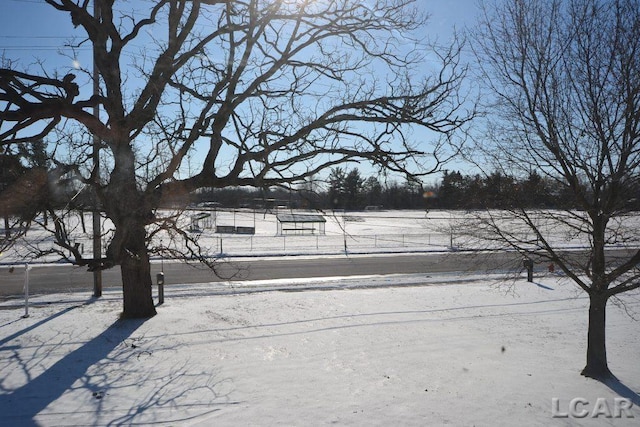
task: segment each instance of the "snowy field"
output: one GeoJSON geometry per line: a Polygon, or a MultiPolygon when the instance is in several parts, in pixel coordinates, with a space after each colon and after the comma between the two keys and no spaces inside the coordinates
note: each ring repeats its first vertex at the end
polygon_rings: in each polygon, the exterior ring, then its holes
{"type": "MultiPolygon", "coordinates": [[[[146,321],[119,321],[120,293],[108,293],[98,301],[79,294],[61,294],[35,298],[28,318],[22,318],[24,310],[9,303],[0,304],[0,426],[80,426],[145,425],[178,426],[372,425],[389,426],[568,426],[638,425],[640,414],[640,384],[638,323],[617,307],[608,308],[608,346],[610,366],[621,382],[608,386],[578,375],[584,363],[588,300],[557,276],[544,277],[534,284],[521,280],[499,287],[500,277],[423,277],[423,285],[298,292],[261,292],[232,295],[210,295],[211,286],[175,286],[156,317],[146,321]],[[622,403],[620,395],[635,403],[630,410],[622,403]],[[599,417],[590,418],[598,401],[599,417]],[[571,400],[582,402],[571,411],[571,400]],[[588,411],[585,418],[572,417],[588,411]]],[[[332,279],[332,285],[362,282],[381,285],[384,278],[332,279]]],[[[640,298],[627,300],[627,311],[640,316],[640,298]]],[[[396,276],[396,284],[416,279],[396,276]]]]}
{"type": "MultiPolygon", "coordinates": [[[[264,212],[247,209],[226,210],[198,209],[183,212],[179,220],[182,229],[199,242],[205,256],[217,257],[303,255],[395,253],[447,251],[451,249],[487,249],[486,242],[478,242],[465,235],[469,228],[465,225],[477,212],[452,211],[396,210],[345,212],[292,211],[288,210],[264,212]],[[277,217],[278,213],[308,215],[321,214],[326,221],[322,232],[318,224],[300,225],[314,230],[279,232],[277,217]],[[252,228],[256,234],[250,235],[222,233],[217,232],[219,226],[252,228]]],[[[0,266],[26,262],[66,262],[60,255],[48,255],[33,261],[30,255],[56,248],[51,234],[34,228],[10,250],[0,253],[0,266]]],[[[85,213],[82,220],[76,213],[68,217],[65,225],[85,256],[91,256],[92,248],[91,214],[85,213]]],[[[571,229],[560,230],[557,226],[545,226],[543,217],[539,225],[542,231],[546,230],[545,239],[558,247],[579,247],[587,244],[571,229]]],[[[625,229],[626,245],[640,245],[640,237],[636,234],[640,225],[640,216],[624,217],[622,223],[612,226],[612,230],[619,232],[625,229]]],[[[182,249],[183,239],[172,239],[160,232],[153,242],[156,247],[182,249]]],[[[112,233],[109,221],[102,221],[103,245],[112,233]]],[[[512,223],[506,222],[514,235],[520,233],[512,223]]],[[[522,234],[526,236],[528,232],[523,229],[522,234]]],[[[170,215],[164,211],[159,215],[170,215]]],[[[499,217],[501,212],[493,212],[499,217]]]]}
{"type": "MultiPolygon", "coordinates": [[[[0,302],[0,426],[105,426],[128,425],[195,426],[307,426],[312,425],[451,426],[636,426],[640,417],[640,328],[640,292],[626,296],[624,309],[610,303],[607,322],[609,366],[621,381],[607,385],[579,376],[585,361],[588,299],[561,276],[536,276],[536,283],[484,275],[420,275],[305,278],[302,293],[269,290],[291,280],[170,286],[156,317],[145,321],[120,321],[121,291],[109,290],[97,301],[82,293],[33,296],[27,319],[18,299],[0,302]]],[[[456,232],[456,213],[413,211],[364,212],[327,218],[326,235],[278,236],[274,214],[255,215],[249,211],[217,213],[216,224],[256,227],[254,236],[220,235],[211,224],[195,231],[212,252],[232,256],[342,253],[345,248],[354,253],[444,251],[463,244],[456,232]]],[[[41,234],[29,231],[26,243],[0,256],[0,264],[16,263],[32,247],[51,243],[41,234]]]]}
{"type": "MultiPolygon", "coordinates": [[[[445,250],[456,241],[455,228],[450,226],[458,214],[446,211],[428,213],[421,210],[335,213],[331,212],[320,213],[316,211],[292,211],[288,210],[268,212],[245,209],[227,210],[209,210],[185,210],[179,221],[191,237],[197,240],[207,256],[269,256],[309,254],[329,254],[344,253],[345,249],[350,253],[383,253],[445,250]],[[278,233],[277,213],[308,215],[321,214],[325,219],[323,234],[318,224],[306,225],[314,231],[278,233]],[[218,227],[249,227],[254,229],[254,235],[217,233],[218,227]],[[204,215],[208,217],[195,221],[191,218],[204,215]]],[[[34,253],[46,251],[54,246],[51,233],[34,228],[12,249],[0,254],[0,264],[22,263],[34,253]]],[[[91,214],[85,212],[83,221],[74,213],[67,220],[66,227],[87,257],[92,254],[92,241],[91,214]]],[[[177,248],[184,242],[172,240],[162,233],[154,241],[155,246],[177,248]]],[[[39,262],[58,262],[63,261],[58,254],[39,258],[39,262]]],[[[108,238],[112,233],[109,221],[103,221],[103,235],[108,238]]],[[[167,216],[171,212],[161,212],[167,216]]]]}

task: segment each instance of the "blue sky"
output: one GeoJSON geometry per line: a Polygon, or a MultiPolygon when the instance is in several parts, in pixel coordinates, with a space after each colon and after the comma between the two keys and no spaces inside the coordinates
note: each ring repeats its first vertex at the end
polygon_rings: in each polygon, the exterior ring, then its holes
{"type": "MultiPolygon", "coordinates": [[[[19,68],[27,67],[30,72],[41,72],[39,62],[43,60],[47,71],[56,69],[62,76],[75,67],[73,49],[64,46],[72,41],[79,42],[82,38],[82,31],[73,29],[66,14],[58,12],[41,0],[0,0],[0,54],[10,60],[19,62],[19,68]]],[[[437,38],[442,44],[446,44],[452,36],[454,27],[461,29],[474,24],[477,8],[476,0],[419,0],[417,4],[431,15],[430,24],[427,29],[429,38],[437,38]]],[[[76,50],[75,60],[86,67],[91,58],[91,48],[87,45],[76,50]]],[[[133,8],[136,0],[120,0],[115,3],[117,8],[133,8]]],[[[366,167],[358,166],[364,174],[368,174],[366,167]]]]}
{"type": "Polygon", "coordinates": [[[0,50],[7,58],[18,59],[22,63],[32,63],[38,60],[52,61],[54,63],[69,66],[73,66],[69,60],[60,56],[58,50],[75,36],[80,36],[81,32],[73,29],[69,22],[68,16],[62,14],[40,0],[2,0],[2,10],[0,14],[0,50]]]}
{"type": "MultiPolygon", "coordinates": [[[[0,50],[7,57],[24,61],[29,63],[38,60],[56,61],[69,67],[73,66],[67,58],[61,57],[57,50],[63,48],[75,36],[81,36],[82,32],[74,29],[69,23],[68,16],[53,9],[42,0],[0,0],[0,50]]],[[[466,25],[473,25],[477,10],[476,0],[419,0],[417,4],[431,15],[431,24],[428,29],[431,36],[438,36],[444,43],[450,38],[454,27],[462,28],[466,25]]],[[[120,0],[123,4],[130,3],[130,0],[120,0]]]]}

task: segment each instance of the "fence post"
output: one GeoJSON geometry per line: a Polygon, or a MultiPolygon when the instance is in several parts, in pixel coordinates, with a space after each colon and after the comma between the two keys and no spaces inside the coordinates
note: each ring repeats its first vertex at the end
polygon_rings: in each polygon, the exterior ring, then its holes
{"type": "Polygon", "coordinates": [[[523,265],[527,271],[527,281],[529,282],[533,282],[533,271],[534,261],[529,258],[525,258],[523,261],[523,265]]]}
{"type": "Polygon", "coordinates": [[[158,295],[158,305],[160,305],[164,303],[164,287],[165,281],[164,274],[163,272],[159,272],[158,274],[157,272],[158,295]]]}
{"type": "Polygon", "coordinates": [[[21,317],[25,318],[29,318],[29,272],[32,267],[27,263],[25,265],[25,280],[24,284],[25,306],[25,314],[21,317]]]}

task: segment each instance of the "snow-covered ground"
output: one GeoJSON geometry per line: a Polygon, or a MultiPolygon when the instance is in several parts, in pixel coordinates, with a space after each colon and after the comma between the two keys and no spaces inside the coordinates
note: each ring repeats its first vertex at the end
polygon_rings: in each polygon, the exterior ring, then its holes
{"type": "MultiPolygon", "coordinates": [[[[197,228],[187,233],[197,241],[207,256],[269,256],[311,254],[318,255],[344,253],[345,249],[350,253],[374,253],[436,251],[446,250],[452,244],[460,243],[459,236],[451,223],[461,216],[449,211],[427,212],[419,210],[351,212],[283,211],[279,213],[294,213],[303,215],[320,214],[326,219],[323,233],[319,224],[306,225],[315,230],[304,235],[296,233],[278,233],[277,211],[267,212],[247,209],[225,210],[200,210],[183,211],[179,222],[184,230],[188,230],[195,224],[197,228]],[[249,227],[255,230],[254,235],[217,233],[218,227],[249,227]],[[204,214],[209,216],[205,219],[191,220],[204,214]]],[[[43,252],[56,247],[53,242],[52,234],[34,226],[12,249],[0,254],[0,264],[23,263],[34,253],[43,252]]],[[[85,213],[83,222],[76,213],[66,216],[66,228],[86,256],[90,256],[92,252],[91,213],[85,213]]],[[[155,246],[177,248],[184,243],[182,239],[172,240],[164,233],[159,233],[154,242],[155,246]]],[[[103,246],[112,233],[110,221],[102,221],[103,246]]],[[[39,258],[36,262],[56,262],[65,261],[58,255],[52,254],[39,258]]],[[[162,211],[161,215],[170,215],[174,212],[162,211]]]]}
{"type": "MultiPolygon", "coordinates": [[[[626,296],[624,309],[611,304],[608,313],[608,351],[610,367],[621,381],[608,386],[578,375],[585,361],[588,300],[565,279],[555,275],[536,277],[536,284],[497,276],[444,274],[341,277],[168,286],[164,304],[158,307],[159,315],[146,321],[119,320],[122,292],[109,289],[97,300],[80,293],[31,297],[28,318],[18,299],[0,302],[0,426],[155,425],[177,426],[300,425],[415,425],[492,426],[637,425],[640,415],[640,384],[638,320],[640,316],[640,292],[626,296]]],[[[217,213],[216,224],[256,227],[255,236],[220,235],[203,226],[198,235],[216,253],[245,256],[341,253],[346,238],[349,253],[444,251],[458,244],[454,212],[382,211],[327,217],[326,235],[277,237],[275,217],[244,212],[217,213]]],[[[22,262],[28,244],[0,256],[0,264],[22,262]]],[[[37,245],[51,244],[43,234],[29,231],[27,243],[37,245]]]]}
{"type": "MultiPolygon", "coordinates": [[[[28,319],[15,301],[0,303],[0,426],[44,425],[51,426],[164,425],[168,426],[375,425],[413,425],[494,426],[637,425],[640,415],[640,384],[638,323],[616,306],[608,308],[608,350],[610,366],[622,382],[609,386],[578,375],[584,363],[588,300],[558,276],[541,277],[535,284],[522,280],[503,282],[500,277],[400,276],[313,279],[305,292],[214,293],[211,285],[172,286],[157,316],[146,321],[118,320],[121,294],[110,290],[98,301],[81,294],[48,295],[33,299],[28,319]],[[383,287],[390,280],[405,287],[383,287]],[[635,402],[631,410],[621,396],[635,402]],[[333,290],[318,290],[329,281],[333,290]],[[601,415],[590,418],[595,408],[601,415]]],[[[640,298],[627,299],[627,310],[640,317],[640,298]]],[[[261,286],[247,281],[242,287],[261,286]]]]}
{"type": "MultiPolygon", "coordinates": [[[[188,232],[198,242],[206,256],[246,256],[321,255],[344,253],[356,254],[448,251],[452,247],[458,249],[487,249],[487,242],[479,242],[466,236],[469,228],[465,223],[473,218],[479,212],[448,211],[398,210],[347,212],[290,211],[268,212],[247,209],[225,210],[202,209],[184,211],[179,221],[184,230],[189,230],[193,224],[198,228],[188,232]],[[325,219],[323,234],[318,224],[306,225],[314,229],[313,234],[278,233],[277,213],[321,214],[325,219]],[[256,230],[254,235],[217,233],[217,226],[230,227],[248,227],[256,230]],[[208,215],[205,219],[193,220],[202,215],[208,215]]],[[[15,247],[0,254],[0,264],[22,263],[31,259],[30,254],[56,248],[51,233],[34,228],[15,247]]],[[[66,227],[87,258],[92,255],[91,215],[85,212],[83,220],[75,213],[66,217],[66,227]]],[[[546,226],[542,216],[540,226],[543,231],[548,228],[545,239],[558,247],[574,247],[586,244],[572,229],[546,226]]],[[[640,239],[632,240],[640,224],[640,216],[623,217],[624,226],[631,230],[625,233],[627,245],[640,245],[640,239]]],[[[152,243],[157,247],[180,249],[184,242],[182,238],[173,240],[165,234],[159,233],[152,243]]],[[[112,233],[109,221],[102,221],[103,246],[112,233]]],[[[52,254],[41,258],[37,262],[64,262],[59,255],[52,254]]],[[[505,217],[501,221],[513,228],[512,233],[516,233],[515,227],[522,227],[505,217]]],[[[616,225],[612,229],[620,233],[622,225],[616,225]]],[[[158,215],[168,215],[173,213],[162,211],[158,215]]],[[[494,216],[501,217],[501,212],[493,212],[494,216]]]]}

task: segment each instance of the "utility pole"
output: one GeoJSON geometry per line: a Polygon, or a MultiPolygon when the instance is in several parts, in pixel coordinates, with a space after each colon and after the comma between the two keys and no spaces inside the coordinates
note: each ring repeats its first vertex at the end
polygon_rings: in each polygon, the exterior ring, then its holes
{"type": "MultiPolygon", "coordinates": [[[[92,221],[93,236],[93,257],[95,261],[102,257],[101,226],[101,222],[99,204],[99,199],[97,193],[97,188],[100,182],[100,159],[99,155],[100,145],[100,138],[94,134],[93,137],[93,150],[92,154],[93,164],[93,177],[95,189],[94,194],[94,205],[92,221]]],[[[102,296],[102,271],[98,268],[93,271],[93,279],[94,283],[93,290],[93,296],[97,298],[102,296]]],[[[93,46],[93,93],[95,96],[99,95],[100,86],[99,85],[99,75],[96,63],[96,55],[95,46],[93,46]]],[[[93,12],[96,19],[99,19],[99,0],[94,0],[94,8],[93,12]]],[[[96,104],[93,108],[93,113],[95,117],[99,117],[100,111],[99,104],[96,104]]]]}

